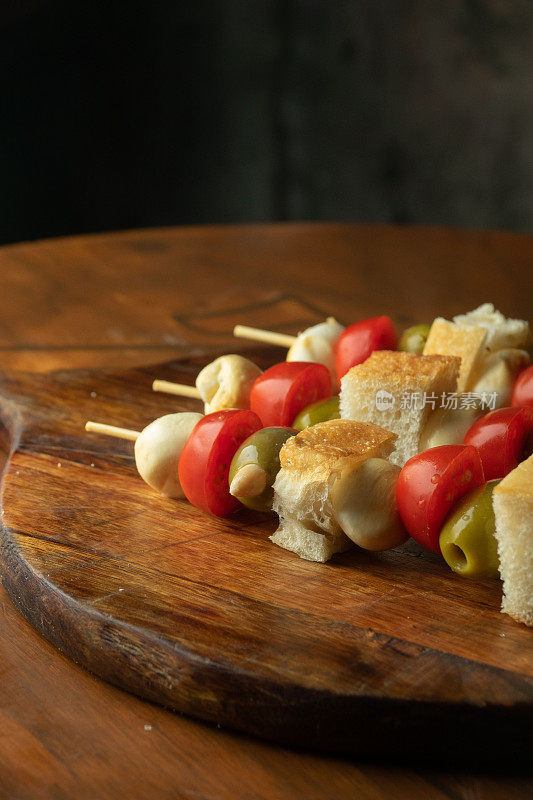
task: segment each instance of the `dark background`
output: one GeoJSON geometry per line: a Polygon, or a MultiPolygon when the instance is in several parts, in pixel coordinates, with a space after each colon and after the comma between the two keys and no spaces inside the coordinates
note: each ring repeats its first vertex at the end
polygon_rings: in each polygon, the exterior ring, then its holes
{"type": "Polygon", "coordinates": [[[0,242],[80,232],[164,224],[302,219],[410,223],[531,230],[533,226],[533,0],[239,0],[66,2],[30,0],[0,0],[0,242]]]}

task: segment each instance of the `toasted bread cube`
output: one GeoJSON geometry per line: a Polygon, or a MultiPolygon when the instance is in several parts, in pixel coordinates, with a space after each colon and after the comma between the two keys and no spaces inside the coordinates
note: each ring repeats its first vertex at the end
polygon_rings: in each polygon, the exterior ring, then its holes
{"type": "Polygon", "coordinates": [[[502,611],[528,626],[533,626],[533,455],[520,464],[497,485],[493,492],[493,503],[496,525],[496,535],[500,565],[500,573],[503,583],[502,611]]]}
{"type": "Polygon", "coordinates": [[[419,452],[422,433],[431,411],[441,403],[443,394],[456,393],[460,359],[452,356],[424,356],[403,352],[375,351],[366,361],[352,368],[341,380],[340,407],[341,417],[373,424],[395,433],[398,437],[395,450],[390,457],[391,461],[401,466],[410,458],[419,452]],[[379,402],[388,399],[389,403],[379,402]],[[433,404],[432,397],[436,398],[433,404]]]}
{"type": "Polygon", "coordinates": [[[274,484],[274,496],[273,509],[280,516],[280,524],[277,530],[270,538],[274,543],[297,554],[307,560],[325,562],[335,553],[349,549],[354,544],[343,532],[334,517],[330,496],[331,482],[345,469],[353,467],[371,457],[386,458],[393,449],[396,437],[393,433],[370,424],[346,420],[330,420],[305,429],[285,443],[280,452],[281,468],[274,484]]]}
{"type": "Polygon", "coordinates": [[[449,355],[459,357],[461,361],[457,387],[457,391],[461,393],[469,389],[473,377],[479,369],[486,352],[486,346],[487,330],[483,327],[474,327],[462,328],[453,323],[441,318],[436,318],[432,325],[423,351],[424,355],[449,355]]]}

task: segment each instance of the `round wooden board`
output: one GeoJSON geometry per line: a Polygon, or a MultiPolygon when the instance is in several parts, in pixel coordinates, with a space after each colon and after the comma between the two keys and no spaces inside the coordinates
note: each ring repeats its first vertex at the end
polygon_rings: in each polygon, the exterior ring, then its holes
{"type": "MultiPolygon", "coordinates": [[[[75,371],[45,375],[14,373],[0,379],[1,419],[12,453],[3,480],[3,578],[6,589],[25,617],[60,650],[107,681],[181,712],[283,743],[363,755],[449,759],[525,759],[530,757],[533,686],[531,631],[500,613],[500,583],[461,581],[436,557],[411,544],[386,554],[370,554],[356,549],[325,564],[309,563],[271,544],[268,537],[276,527],[275,518],[243,511],[225,520],[209,517],[184,501],[171,501],[152,492],[136,474],[130,442],[84,433],[87,418],[139,429],[156,417],[175,410],[198,409],[200,403],[152,393],[151,383],[154,376],[189,383],[210,357],[126,372],[75,371]]],[[[263,367],[283,358],[281,350],[246,351],[263,367]]]]}

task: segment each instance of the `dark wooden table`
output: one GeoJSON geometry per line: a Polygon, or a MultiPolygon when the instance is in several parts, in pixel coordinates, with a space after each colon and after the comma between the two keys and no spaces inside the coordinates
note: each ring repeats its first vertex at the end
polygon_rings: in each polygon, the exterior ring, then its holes
{"type": "MultiPolygon", "coordinates": [[[[494,301],[504,312],[529,319],[532,290],[533,238],[514,234],[328,224],[295,225],[150,230],[16,245],[0,249],[0,367],[46,371],[61,367],[146,364],[232,345],[232,324],[239,322],[293,332],[330,313],[347,322],[361,317],[388,312],[399,326],[469,309],[483,301],[494,301]]],[[[185,719],[107,685],[62,657],[21,618],[2,589],[0,593],[0,799],[79,798],[294,798],[452,798],[456,800],[529,798],[533,785],[526,774],[507,774],[497,763],[492,775],[450,771],[449,765],[370,764],[288,750],[185,719]]]]}

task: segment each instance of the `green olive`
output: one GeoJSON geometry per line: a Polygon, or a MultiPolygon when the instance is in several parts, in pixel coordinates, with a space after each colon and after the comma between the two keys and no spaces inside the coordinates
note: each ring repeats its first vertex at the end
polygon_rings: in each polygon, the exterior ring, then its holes
{"type": "Polygon", "coordinates": [[[335,395],[324,400],[321,400],[305,407],[297,416],[293,422],[293,428],[299,431],[318,423],[334,419],[340,419],[339,397],[335,395]]]}
{"type": "Polygon", "coordinates": [[[280,469],[279,453],[286,440],[297,433],[293,429],[278,427],[270,427],[259,430],[246,439],[237,450],[230,465],[229,478],[230,492],[244,505],[252,509],[266,512],[271,510],[273,498],[273,484],[280,469]]]}
{"type": "Polygon", "coordinates": [[[463,576],[473,578],[499,578],[499,563],[495,533],[495,521],[492,503],[492,493],[499,480],[492,480],[467,495],[447,518],[441,532],[439,540],[442,555],[452,570],[463,576]]]}
{"type": "Polygon", "coordinates": [[[418,354],[422,354],[431,326],[428,324],[419,324],[410,327],[403,332],[398,344],[398,350],[418,354]]]}

